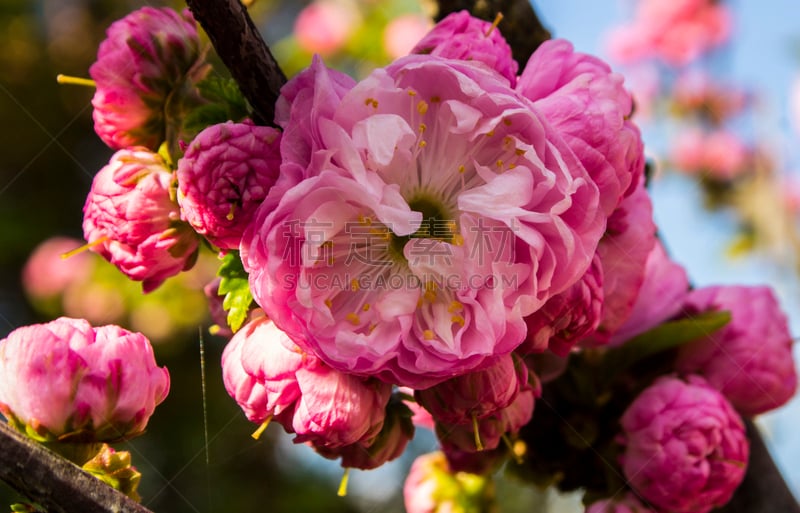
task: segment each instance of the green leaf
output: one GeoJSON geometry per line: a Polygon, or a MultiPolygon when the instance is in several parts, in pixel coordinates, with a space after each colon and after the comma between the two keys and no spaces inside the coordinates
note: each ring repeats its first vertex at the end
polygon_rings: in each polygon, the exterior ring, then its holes
{"type": "Polygon", "coordinates": [[[185,118],[183,127],[185,132],[194,135],[211,125],[231,121],[240,121],[250,116],[250,110],[246,100],[234,80],[212,75],[201,81],[197,86],[202,97],[209,102],[192,110],[185,118]]]}
{"type": "Polygon", "coordinates": [[[626,342],[621,346],[611,349],[606,353],[604,365],[607,379],[613,378],[616,374],[649,357],[678,347],[689,342],[712,335],[730,322],[731,318],[730,311],[711,311],[695,315],[691,317],[663,323],[656,327],[626,342]]]}
{"type": "Polygon", "coordinates": [[[227,322],[233,332],[238,331],[245,321],[253,299],[249,286],[248,276],[244,269],[238,252],[231,251],[222,258],[222,263],[217,273],[221,279],[218,291],[218,295],[224,295],[223,308],[228,312],[227,322]]]}

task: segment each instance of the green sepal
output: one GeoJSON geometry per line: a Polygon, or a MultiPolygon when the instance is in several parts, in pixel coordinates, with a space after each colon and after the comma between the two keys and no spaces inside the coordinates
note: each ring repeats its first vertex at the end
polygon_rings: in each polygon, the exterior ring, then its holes
{"type": "Polygon", "coordinates": [[[183,127],[185,132],[194,136],[208,126],[229,121],[240,121],[250,116],[250,109],[236,82],[232,79],[211,75],[197,85],[200,95],[209,102],[195,108],[185,118],[183,127]]]}
{"type": "Polygon", "coordinates": [[[221,279],[218,290],[218,295],[224,295],[223,304],[223,309],[228,312],[227,317],[227,323],[233,332],[238,331],[246,320],[253,298],[249,287],[248,276],[243,267],[238,251],[231,251],[224,256],[217,274],[221,279]]]}
{"type": "Polygon", "coordinates": [[[626,342],[622,345],[608,350],[603,367],[606,378],[611,378],[635,364],[647,358],[668,350],[677,348],[689,342],[712,335],[730,322],[731,318],[730,311],[711,311],[694,315],[687,318],[666,322],[626,342]]]}

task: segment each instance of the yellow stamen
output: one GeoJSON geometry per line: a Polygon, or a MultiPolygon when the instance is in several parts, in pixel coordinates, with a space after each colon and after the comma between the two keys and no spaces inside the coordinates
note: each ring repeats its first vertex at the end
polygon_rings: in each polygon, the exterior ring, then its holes
{"type": "Polygon", "coordinates": [[[66,259],[73,256],[83,252],[103,243],[109,240],[109,236],[103,236],[93,241],[88,243],[82,246],[62,254],[61,257],[62,259],[66,259]]]}
{"type": "Polygon", "coordinates": [[[332,301],[330,298],[326,298],[324,301],[324,303],[329,309],[332,308],[332,301]]]}
{"type": "Polygon", "coordinates": [[[487,31],[485,34],[485,37],[489,37],[494,30],[496,29],[503,18],[503,14],[500,12],[498,12],[491,26],[487,31]]]}
{"type": "Polygon", "coordinates": [[[512,125],[512,121],[509,119],[504,117],[503,122],[506,126],[510,126],[512,125]]]}
{"type": "Polygon", "coordinates": [[[423,100],[420,100],[417,105],[417,109],[420,114],[424,114],[427,112],[428,108],[428,103],[423,100]]]}
{"type": "Polygon", "coordinates": [[[459,173],[463,174],[464,172],[465,174],[465,167],[464,165],[460,165],[458,169],[459,173]]]}
{"type": "Polygon", "coordinates": [[[456,246],[463,246],[464,244],[464,239],[462,235],[457,233],[452,236],[451,243],[452,244],[456,246]]]}
{"type": "Polygon", "coordinates": [[[456,300],[453,300],[450,305],[448,309],[448,313],[453,313],[464,310],[463,309],[463,304],[456,300]]]}
{"type": "Polygon", "coordinates": [[[365,105],[370,106],[371,106],[376,109],[378,108],[378,101],[373,98],[370,97],[365,100],[365,105]]]}
{"type": "Polygon", "coordinates": [[[433,331],[428,329],[427,329],[423,331],[423,336],[425,340],[433,340],[435,339],[435,335],[433,331]]]}
{"type": "Polygon", "coordinates": [[[518,156],[522,156],[526,153],[524,149],[519,148],[515,150],[515,154],[518,156]]]}
{"type": "Polygon", "coordinates": [[[360,288],[360,286],[357,278],[353,278],[350,283],[352,291],[358,291],[360,288]]]}
{"type": "Polygon", "coordinates": [[[422,133],[424,133],[426,131],[427,127],[425,123],[420,123],[419,127],[419,131],[422,133]]]}
{"type": "Polygon", "coordinates": [[[355,313],[348,313],[345,318],[352,324],[355,325],[359,325],[361,322],[360,317],[355,313]]]}
{"type": "Polygon", "coordinates": [[[409,90],[407,91],[409,96],[413,97],[417,95],[417,92],[413,90],[409,90]]]}
{"type": "Polygon", "coordinates": [[[477,416],[473,414],[472,419],[473,428],[474,434],[474,438],[475,444],[477,451],[483,451],[484,447],[481,440],[479,430],[479,425],[477,416]]]}
{"type": "Polygon", "coordinates": [[[371,307],[372,306],[368,303],[366,303],[362,306],[362,310],[365,312],[369,311],[371,307]]]}
{"type": "Polygon", "coordinates": [[[93,80],[84,78],[58,74],[56,78],[58,84],[63,84],[78,85],[82,86],[91,87],[96,87],[96,82],[93,80]]]}
{"type": "Polygon", "coordinates": [[[337,493],[338,497],[344,497],[347,493],[347,488],[349,477],[350,468],[345,468],[337,493]]]}
{"type": "Polygon", "coordinates": [[[502,169],[504,165],[504,163],[502,159],[498,159],[496,163],[496,164],[498,168],[502,169]]]}
{"type": "Polygon", "coordinates": [[[231,203],[230,207],[229,212],[226,216],[226,219],[230,221],[232,221],[234,218],[234,212],[236,204],[235,203],[231,203]]]}
{"type": "Polygon", "coordinates": [[[424,140],[422,140],[421,142],[420,140],[419,146],[420,148],[424,148],[427,144],[428,143],[424,140]]]}
{"type": "Polygon", "coordinates": [[[462,316],[458,315],[455,315],[451,317],[451,322],[459,324],[462,328],[465,324],[465,320],[462,316]]]}
{"type": "Polygon", "coordinates": [[[485,134],[486,135],[484,136],[491,137],[495,134],[494,130],[491,130],[485,134]]]}
{"type": "Polygon", "coordinates": [[[251,437],[256,440],[258,440],[266,429],[270,423],[272,419],[271,415],[266,418],[266,420],[252,433],[251,437]]]}
{"type": "Polygon", "coordinates": [[[430,101],[433,103],[439,103],[441,102],[441,98],[438,96],[433,96],[430,101]]]}

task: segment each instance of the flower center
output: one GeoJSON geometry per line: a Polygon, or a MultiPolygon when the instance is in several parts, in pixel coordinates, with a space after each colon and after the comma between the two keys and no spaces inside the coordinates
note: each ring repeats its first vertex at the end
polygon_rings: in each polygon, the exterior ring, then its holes
{"type": "Polygon", "coordinates": [[[439,240],[453,244],[460,235],[457,230],[457,222],[443,205],[430,196],[422,194],[417,196],[408,202],[410,209],[422,213],[423,218],[418,230],[412,234],[404,236],[392,234],[389,246],[389,253],[395,260],[405,262],[404,249],[406,244],[413,238],[422,238],[439,240]]]}

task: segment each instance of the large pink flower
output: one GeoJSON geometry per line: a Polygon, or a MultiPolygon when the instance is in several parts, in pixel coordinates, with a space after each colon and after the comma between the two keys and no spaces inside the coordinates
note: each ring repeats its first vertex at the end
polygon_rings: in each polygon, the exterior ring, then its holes
{"type": "Polygon", "coordinates": [[[281,160],[279,150],[280,132],[274,128],[258,126],[248,123],[228,122],[210,126],[198,134],[186,150],[185,156],[179,161],[176,175],[178,182],[178,200],[183,218],[212,243],[222,249],[238,249],[242,233],[249,223],[256,208],[262,202],[277,179],[281,160]]]}
{"type": "Polygon", "coordinates": [[[738,411],[745,415],[753,415],[765,412],[783,405],[793,396],[797,386],[797,376],[792,353],[792,336],[789,331],[786,318],[772,290],[768,287],[714,286],[696,290],[690,293],[683,306],[692,314],[712,310],[729,310],[732,318],[729,324],[712,335],[690,343],[681,349],[676,365],[678,371],[701,374],[730,401],[738,411]]]}
{"type": "Polygon", "coordinates": [[[155,149],[170,136],[167,132],[175,129],[174,124],[180,123],[183,110],[199,101],[195,86],[207,73],[208,68],[205,64],[195,21],[188,10],[180,14],[169,8],[144,7],[113,23],[107,31],[107,38],[100,44],[97,61],[90,67],[90,75],[96,83],[96,91],[92,101],[95,130],[102,140],[112,148],[119,149],[137,145],[155,149]]]}
{"type": "Polygon", "coordinates": [[[507,79],[512,88],[517,80],[518,64],[512,55],[512,50],[501,33],[491,23],[472,16],[468,11],[462,10],[448,15],[436,24],[416,45],[409,53],[418,54],[426,54],[453,59],[472,61],[484,64],[507,79]]]}
{"type": "Polygon", "coordinates": [[[256,300],[277,324],[338,370],[379,376],[384,380],[421,388],[491,364],[496,356],[509,353],[524,339],[524,317],[579,280],[588,267],[605,224],[595,185],[556,132],[528,101],[514,92],[498,74],[472,63],[414,54],[377,71],[348,91],[318,64],[312,72],[319,80],[305,75],[290,116],[310,125],[307,131],[283,134],[284,168],[292,166],[300,182],[283,194],[270,194],[257,213],[242,242],[242,256],[256,300]],[[303,117],[302,108],[322,107],[303,117]]]}
{"type": "Polygon", "coordinates": [[[612,72],[609,65],[594,56],[575,52],[571,43],[564,40],[551,40],[543,43],[530,58],[519,79],[517,90],[526,97],[534,101],[536,106],[564,137],[566,142],[582,162],[600,190],[602,209],[609,216],[624,197],[632,192],[642,178],[644,163],[643,145],[638,127],[628,119],[633,107],[631,94],[623,87],[623,76],[612,72]]]}
{"type": "Polygon", "coordinates": [[[0,411],[14,425],[43,440],[55,439],[87,442],[120,440],[135,437],[143,432],[156,406],[164,400],[169,390],[169,375],[166,369],[157,367],[150,342],[141,334],[130,332],[112,325],[93,328],[87,321],[63,317],[51,322],[18,328],[0,342],[0,411]]]}
{"type": "Polygon", "coordinates": [[[196,259],[199,238],[187,223],[181,221],[178,206],[171,198],[170,190],[172,174],[160,156],[143,148],[131,148],[114,153],[108,165],[101,169],[95,177],[84,207],[83,231],[91,249],[116,266],[132,280],[142,281],[143,291],[148,292],[158,287],[165,279],[191,267],[196,259]]]}
{"type": "Polygon", "coordinates": [[[639,395],[621,417],[625,450],[621,460],[624,473],[631,487],[642,497],[659,508],[674,513],[705,513],[728,502],[744,476],[749,454],[749,447],[742,420],[722,395],[699,376],[691,376],[685,381],[669,376],[661,378],[639,395]]]}

